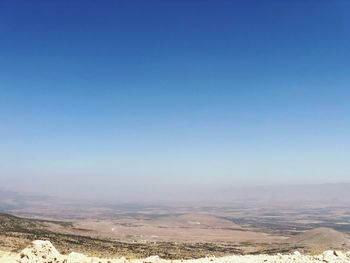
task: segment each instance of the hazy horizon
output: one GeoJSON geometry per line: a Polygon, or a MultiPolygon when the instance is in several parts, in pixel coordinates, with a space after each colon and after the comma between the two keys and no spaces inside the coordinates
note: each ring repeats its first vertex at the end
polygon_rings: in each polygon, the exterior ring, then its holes
{"type": "Polygon", "coordinates": [[[234,198],[229,189],[275,185],[308,185],[350,183],[350,66],[350,2],[342,1],[106,1],[102,5],[92,1],[19,1],[0,1],[0,188],[23,192],[58,196],[109,200],[119,199],[125,202],[139,200],[169,200],[223,198],[234,198]]]}
{"type": "Polygon", "coordinates": [[[61,202],[88,204],[93,203],[103,205],[137,205],[156,206],[160,205],[171,206],[225,206],[235,204],[249,205],[250,204],[275,206],[280,205],[283,207],[293,205],[342,206],[350,204],[350,192],[348,191],[350,183],[331,183],[329,184],[263,185],[230,185],[222,186],[218,185],[196,186],[184,184],[162,189],[161,191],[153,191],[148,188],[144,188],[130,187],[123,190],[118,189],[113,191],[111,188],[105,187],[103,192],[96,191],[91,189],[80,190],[78,195],[71,189],[65,190],[63,195],[61,188],[53,192],[49,187],[46,191],[42,186],[39,190],[32,189],[6,188],[0,187],[0,197],[5,200],[0,201],[0,211],[3,204],[8,202],[26,202],[32,199],[37,201],[42,200],[47,204],[61,202]]]}

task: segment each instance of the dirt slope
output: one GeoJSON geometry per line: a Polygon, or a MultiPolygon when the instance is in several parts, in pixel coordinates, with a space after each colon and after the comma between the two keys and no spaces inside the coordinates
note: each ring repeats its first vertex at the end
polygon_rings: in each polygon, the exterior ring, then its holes
{"type": "Polygon", "coordinates": [[[350,241],[349,236],[343,233],[337,231],[330,228],[316,228],[297,235],[292,237],[286,241],[291,245],[306,247],[304,248],[311,252],[316,253],[323,251],[327,249],[338,249],[345,250],[350,249],[350,241]]]}
{"type": "Polygon", "coordinates": [[[162,259],[157,256],[153,256],[143,259],[138,259],[128,260],[124,258],[111,259],[101,258],[93,258],[85,256],[85,255],[73,252],[68,255],[61,255],[49,241],[41,241],[39,240],[34,242],[20,253],[18,254],[0,253],[0,263],[71,263],[146,263],[182,263],[180,262],[190,263],[260,263],[264,262],[285,263],[291,262],[296,263],[330,262],[346,263],[350,262],[350,253],[345,254],[337,251],[328,251],[316,256],[309,256],[301,255],[298,251],[291,254],[281,255],[281,254],[270,256],[266,255],[244,256],[230,256],[218,258],[212,257],[202,258],[194,260],[175,260],[171,261],[162,259]]]}

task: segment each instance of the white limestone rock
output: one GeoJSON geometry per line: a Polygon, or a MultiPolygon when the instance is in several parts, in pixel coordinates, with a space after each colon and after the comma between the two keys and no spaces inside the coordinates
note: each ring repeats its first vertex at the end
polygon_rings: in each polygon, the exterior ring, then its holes
{"type": "Polygon", "coordinates": [[[143,259],[128,260],[124,258],[110,259],[93,257],[89,257],[79,253],[73,252],[68,255],[61,255],[53,246],[49,241],[35,241],[28,247],[19,254],[13,254],[12,258],[8,254],[0,253],[0,263],[146,263],[144,262],[151,263],[319,263],[323,262],[336,263],[350,263],[350,252],[346,253],[339,251],[328,250],[320,255],[314,256],[303,255],[297,251],[291,254],[261,255],[237,255],[222,257],[211,257],[189,260],[168,260],[162,259],[157,256],[153,256],[143,259]]]}
{"type": "Polygon", "coordinates": [[[20,253],[20,259],[17,261],[20,263],[59,263],[63,262],[61,258],[62,257],[61,255],[52,244],[50,241],[46,241],[36,240],[38,241],[33,241],[31,245],[25,249],[20,253]]]}

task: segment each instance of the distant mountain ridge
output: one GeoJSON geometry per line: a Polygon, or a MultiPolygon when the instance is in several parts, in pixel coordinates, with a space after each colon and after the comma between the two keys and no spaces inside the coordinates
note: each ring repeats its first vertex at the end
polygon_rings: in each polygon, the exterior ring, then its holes
{"type": "Polygon", "coordinates": [[[244,186],[242,187],[234,185],[229,185],[222,189],[220,189],[221,201],[229,200],[234,201],[256,201],[269,203],[271,204],[287,202],[315,203],[320,202],[331,205],[345,204],[350,205],[350,183],[330,183],[328,184],[311,184],[289,185],[271,185],[249,186],[244,186]]]}
{"type": "MultiPolygon", "coordinates": [[[[190,198],[181,201],[181,204],[192,205],[223,205],[238,201],[243,202],[247,201],[252,202],[265,202],[270,204],[288,202],[295,202],[310,203],[321,202],[325,204],[335,205],[342,204],[350,205],[350,183],[329,183],[325,184],[271,185],[241,186],[234,184],[228,184],[225,186],[211,186],[207,189],[201,189],[199,194],[194,191],[195,198],[190,198]]],[[[73,199],[65,196],[56,197],[45,196],[43,199],[43,194],[39,193],[30,195],[15,191],[3,190],[0,187],[0,210],[5,208],[22,206],[27,203],[41,201],[54,201],[57,199],[69,201],[74,201],[73,199]]],[[[131,203],[139,205],[143,204],[150,205],[154,204],[161,205],[171,205],[175,204],[180,200],[170,200],[159,202],[160,203],[142,200],[129,202],[125,199],[98,200],[92,200],[87,199],[78,201],[89,203],[116,205],[131,203]]],[[[80,199],[78,195],[75,199],[80,199]]]]}
{"type": "Polygon", "coordinates": [[[46,196],[40,195],[34,195],[24,194],[13,191],[6,190],[0,189],[0,212],[7,212],[28,207],[42,206],[44,204],[48,205],[53,202],[54,202],[54,198],[46,196]]]}
{"type": "Polygon", "coordinates": [[[10,209],[18,208],[24,205],[25,201],[25,198],[19,194],[15,192],[5,190],[1,190],[0,188],[0,211],[6,211],[10,209]]]}

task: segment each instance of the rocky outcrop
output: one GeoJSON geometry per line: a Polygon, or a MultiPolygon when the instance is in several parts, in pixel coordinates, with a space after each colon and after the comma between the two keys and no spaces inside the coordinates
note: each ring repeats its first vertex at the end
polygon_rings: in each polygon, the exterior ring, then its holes
{"type": "Polygon", "coordinates": [[[31,245],[18,254],[11,254],[7,253],[5,256],[0,253],[0,263],[80,263],[266,263],[272,262],[277,263],[291,263],[289,262],[300,263],[327,262],[342,263],[350,263],[350,252],[346,253],[330,250],[316,256],[307,255],[303,255],[297,251],[291,254],[284,255],[280,254],[274,255],[247,255],[243,256],[237,255],[217,258],[213,257],[209,257],[200,259],[188,260],[164,260],[156,256],[149,257],[145,259],[126,260],[125,258],[111,259],[105,259],[90,257],[88,257],[82,254],[73,252],[68,255],[61,255],[49,241],[34,241],[31,245]]]}
{"type": "Polygon", "coordinates": [[[49,241],[45,241],[37,240],[38,241],[33,241],[33,243],[28,247],[23,250],[20,254],[20,259],[17,260],[17,262],[26,263],[38,263],[45,262],[60,263],[61,261],[61,255],[56,249],[49,241]]]}

